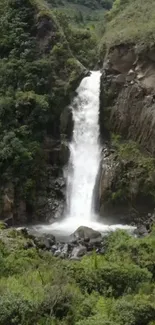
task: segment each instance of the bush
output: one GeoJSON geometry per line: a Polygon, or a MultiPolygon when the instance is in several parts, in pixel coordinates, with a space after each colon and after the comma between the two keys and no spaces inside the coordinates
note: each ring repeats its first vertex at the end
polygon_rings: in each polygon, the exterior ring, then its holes
{"type": "Polygon", "coordinates": [[[37,312],[36,307],[33,303],[21,298],[21,296],[15,295],[10,293],[4,295],[0,297],[0,324],[3,325],[9,324],[12,325],[12,324],[17,325],[21,324],[22,325],[29,325],[35,322],[36,320],[36,316],[37,312]]]}
{"type": "Polygon", "coordinates": [[[84,266],[74,266],[74,275],[77,282],[80,286],[83,292],[87,291],[89,294],[94,290],[98,292],[107,296],[111,296],[117,297],[129,291],[134,292],[137,290],[139,283],[147,282],[151,280],[152,275],[146,269],[142,269],[139,267],[131,263],[130,264],[123,262],[124,263],[118,262],[117,264],[113,262],[108,262],[102,257],[97,256],[96,267],[92,266],[90,259],[85,258],[85,262],[84,266]]]}
{"type": "Polygon", "coordinates": [[[117,317],[121,324],[128,325],[146,325],[151,321],[155,319],[155,306],[154,301],[150,299],[149,300],[147,296],[137,296],[133,297],[128,296],[130,297],[123,298],[116,302],[114,315],[118,314],[117,315],[116,317],[117,317]]]}
{"type": "Polygon", "coordinates": [[[154,272],[153,266],[154,262],[153,255],[155,243],[153,233],[150,236],[140,239],[132,237],[124,231],[117,231],[104,238],[105,254],[101,256],[94,253],[90,256],[86,256],[80,261],[76,262],[53,257],[50,252],[41,251],[27,245],[30,239],[23,237],[21,232],[7,229],[0,229],[0,237],[4,239],[0,241],[0,261],[1,265],[0,272],[0,325],[9,324],[27,325],[35,324],[42,325],[46,324],[53,325],[85,325],[89,324],[106,325],[147,325],[154,320],[155,314],[154,294],[155,290],[155,285],[153,276],[154,272]]]}

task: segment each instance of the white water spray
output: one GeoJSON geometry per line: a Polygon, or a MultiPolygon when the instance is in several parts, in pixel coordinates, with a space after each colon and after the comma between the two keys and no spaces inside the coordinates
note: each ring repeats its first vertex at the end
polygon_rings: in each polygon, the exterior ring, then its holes
{"type": "Polygon", "coordinates": [[[70,218],[70,222],[89,222],[94,219],[93,198],[94,188],[99,167],[100,161],[99,127],[98,121],[99,109],[100,74],[100,72],[91,72],[91,76],[85,77],[77,90],[77,97],[75,98],[71,107],[73,116],[74,125],[73,138],[70,147],[70,155],[68,179],[67,190],[68,213],[67,218],[70,218]]]}

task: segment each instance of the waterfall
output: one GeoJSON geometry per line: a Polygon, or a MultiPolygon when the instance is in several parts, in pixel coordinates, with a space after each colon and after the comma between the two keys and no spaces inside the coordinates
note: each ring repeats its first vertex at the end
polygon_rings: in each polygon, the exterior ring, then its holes
{"type": "Polygon", "coordinates": [[[95,71],[89,76],[84,78],[77,90],[77,94],[71,106],[74,124],[73,137],[70,146],[70,158],[68,171],[67,194],[67,218],[70,218],[70,222],[88,222],[94,220],[93,201],[93,196],[95,183],[99,167],[100,161],[99,127],[98,119],[99,115],[99,104],[100,82],[100,71],[95,71]]]}
{"type": "Polygon", "coordinates": [[[77,90],[77,95],[74,99],[70,107],[72,111],[74,126],[72,140],[70,144],[70,157],[68,166],[67,181],[67,190],[66,197],[67,203],[66,212],[64,218],[61,222],[56,222],[50,225],[42,225],[39,229],[40,232],[51,232],[57,236],[63,237],[63,236],[72,234],[79,226],[87,226],[100,231],[104,233],[105,232],[114,230],[118,228],[128,229],[132,228],[130,226],[114,225],[109,226],[102,223],[97,222],[97,218],[94,209],[94,190],[99,169],[100,161],[100,153],[101,151],[99,139],[99,110],[100,76],[100,71],[91,72],[90,76],[84,78],[77,90]]]}

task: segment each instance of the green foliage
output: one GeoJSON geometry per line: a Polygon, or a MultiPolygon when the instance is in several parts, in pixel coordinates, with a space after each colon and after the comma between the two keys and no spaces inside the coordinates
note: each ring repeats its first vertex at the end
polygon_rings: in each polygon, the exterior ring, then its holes
{"type": "Polygon", "coordinates": [[[95,254],[90,255],[77,262],[55,258],[48,252],[39,251],[34,248],[24,249],[26,241],[18,230],[15,237],[9,230],[0,230],[0,236],[2,239],[0,243],[0,261],[1,265],[0,272],[0,324],[4,325],[8,324],[25,325],[37,324],[41,325],[45,324],[60,325],[86,325],[90,324],[105,325],[152,325],[155,318],[155,273],[154,262],[155,242],[153,233],[146,237],[140,239],[132,237],[124,231],[117,231],[108,235],[104,238],[105,250],[105,254],[100,256],[95,254]]]}
{"type": "Polygon", "coordinates": [[[138,0],[134,1],[130,0],[115,0],[112,9],[106,15],[107,24],[106,25],[106,29],[103,38],[101,48],[102,53],[102,46],[106,45],[107,49],[111,46],[122,43],[134,43],[139,44],[137,43],[143,44],[144,47],[150,46],[154,44],[155,36],[154,38],[155,16],[155,4],[153,0],[147,2],[144,0],[138,0]]]}
{"type": "Polygon", "coordinates": [[[45,177],[46,161],[46,156],[43,150],[43,143],[46,135],[57,139],[61,138],[59,129],[61,112],[69,102],[71,93],[76,87],[81,77],[84,70],[83,66],[76,60],[71,52],[68,42],[65,37],[63,31],[52,12],[44,1],[34,0],[20,0],[16,1],[12,0],[2,0],[0,6],[0,176],[0,181],[2,189],[8,181],[12,183],[18,200],[23,199],[34,209],[37,192],[42,186],[42,181],[45,177]],[[41,26],[47,20],[47,30],[41,26]],[[69,60],[74,60],[74,65],[68,65],[69,60]],[[44,45],[45,38],[47,41],[44,45]]]}
{"type": "Polygon", "coordinates": [[[96,1],[90,0],[92,1],[84,0],[70,0],[68,1],[76,4],[81,5],[88,7],[92,9],[95,9],[99,7],[102,7],[106,9],[110,9],[112,5],[112,2],[114,1],[110,0],[94,0],[96,1]]]}
{"type": "Polygon", "coordinates": [[[89,264],[89,269],[86,269],[85,264],[83,268],[76,268],[75,273],[75,277],[80,286],[82,291],[87,291],[89,294],[95,290],[96,291],[107,296],[112,296],[117,297],[131,290],[132,291],[136,290],[139,283],[142,282],[148,282],[151,278],[151,274],[146,270],[141,270],[139,267],[131,265],[119,263],[116,264],[111,262],[110,264],[105,261],[103,257],[98,257],[97,262],[98,267],[94,269],[90,264],[90,259],[85,258],[84,262],[87,263],[87,268],[89,264]]]}
{"type": "Polygon", "coordinates": [[[0,221],[0,229],[5,229],[6,227],[5,223],[2,221],[0,221]]]}
{"type": "Polygon", "coordinates": [[[83,29],[72,27],[72,26],[68,24],[68,20],[66,15],[65,14],[58,11],[56,11],[56,16],[59,22],[63,28],[66,38],[69,44],[73,54],[83,65],[89,68],[94,68],[95,65],[97,61],[96,53],[97,49],[96,50],[97,44],[97,39],[95,33],[88,29],[83,29]]]}

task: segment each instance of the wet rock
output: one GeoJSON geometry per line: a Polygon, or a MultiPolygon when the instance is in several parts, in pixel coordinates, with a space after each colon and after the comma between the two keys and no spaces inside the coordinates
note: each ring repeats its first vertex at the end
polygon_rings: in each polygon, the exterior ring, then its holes
{"type": "Polygon", "coordinates": [[[70,238],[70,243],[73,245],[78,245],[78,243],[79,241],[72,236],[74,235],[71,235],[70,238]]]}
{"type": "Polygon", "coordinates": [[[147,229],[145,225],[139,225],[135,231],[134,230],[134,234],[135,234],[139,237],[147,236],[148,234],[148,233],[147,229]]]}
{"type": "Polygon", "coordinates": [[[36,237],[34,240],[34,242],[38,248],[45,250],[51,250],[52,246],[55,244],[55,237],[52,235],[49,236],[51,237],[46,237],[46,235],[42,237],[36,237]]]}
{"type": "Polygon", "coordinates": [[[125,82],[125,75],[124,74],[120,74],[116,76],[115,81],[116,83],[120,84],[124,84],[125,82]]]}
{"type": "Polygon", "coordinates": [[[23,236],[25,237],[29,237],[28,229],[27,228],[23,228],[20,230],[23,236]]]}
{"type": "Polygon", "coordinates": [[[87,250],[85,246],[77,246],[79,247],[75,247],[72,252],[71,254],[71,258],[75,258],[84,256],[87,252],[87,250]]]}
{"type": "Polygon", "coordinates": [[[50,250],[53,243],[53,240],[52,242],[50,238],[45,238],[44,241],[45,248],[48,250],[50,250]]]}
{"type": "Polygon", "coordinates": [[[12,227],[14,225],[14,221],[13,216],[11,216],[9,217],[4,219],[4,221],[7,226],[8,227],[12,227]]]}
{"type": "Polygon", "coordinates": [[[99,237],[95,238],[91,238],[89,242],[91,244],[96,245],[100,245],[102,241],[102,239],[101,234],[99,237]]]}
{"type": "Polygon", "coordinates": [[[31,240],[29,240],[29,242],[28,240],[24,246],[24,248],[25,250],[36,247],[35,243],[31,240]]]}
{"type": "Polygon", "coordinates": [[[83,239],[87,238],[88,239],[89,237],[89,241],[91,239],[99,238],[101,237],[101,233],[98,231],[94,230],[91,228],[83,226],[82,226],[78,228],[71,236],[76,239],[76,238],[79,239],[83,239]]]}
{"type": "Polygon", "coordinates": [[[62,254],[63,253],[67,256],[69,249],[69,244],[66,243],[63,248],[62,250],[62,254]]]}
{"type": "Polygon", "coordinates": [[[99,251],[100,254],[105,254],[105,248],[103,246],[99,251]]]}
{"type": "Polygon", "coordinates": [[[69,244],[66,243],[66,244],[61,245],[61,243],[58,249],[57,250],[54,255],[57,256],[59,256],[61,258],[67,258],[69,255],[69,246],[70,248],[69,244]],[[60,251],[60,255],[59,253],[60,251]]]}
{"type": "Polygon", "coordinates": [[[126,78],[127,81],[130,82],[134,80],[136,75],[134,71],[132,69],[130,70],[129,71],[126,78]]]}
{"type": "Polygon", "coordinates": [[[57,249],[57,245],[52,245],[51,249],[54,253],[57,249]]]}
{"type": "Polygon", "coordinates": [[[61,250],[59,249],[55,251],[54,255],[55,257],[59,257],[61,254],[61,250]]]}
{"type": "Polygon", "coordinates": [[[85,237],[87,238],[84,238],[84,242],[86,243],[89,242],[90,238],[89,240],[89,237],[85,237]]]}

